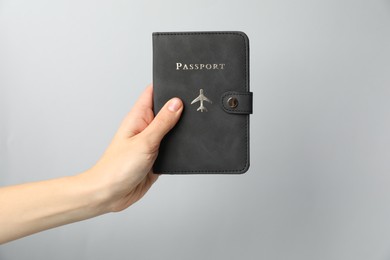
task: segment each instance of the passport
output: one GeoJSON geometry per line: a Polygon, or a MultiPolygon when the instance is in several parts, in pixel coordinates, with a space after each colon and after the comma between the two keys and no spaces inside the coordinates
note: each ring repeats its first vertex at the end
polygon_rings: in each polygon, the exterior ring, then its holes
{"type": "Polygon", "coordinates": [[[253,103],[253,94],[249,88],[249,39],[245,33],[237,31],[206,31],[204,32],[156,32],[152,33],[153,47],[153,111],[155,116],[168,100],[174,97],[178,97],[183,101],[184,107],[181,118],[174,128],[164,137],[160,145],[158,156],[153,167],[154,172],[162,174],[243,174],[249,169],[250,161],[250,139],[249,132],[253,103]]]}

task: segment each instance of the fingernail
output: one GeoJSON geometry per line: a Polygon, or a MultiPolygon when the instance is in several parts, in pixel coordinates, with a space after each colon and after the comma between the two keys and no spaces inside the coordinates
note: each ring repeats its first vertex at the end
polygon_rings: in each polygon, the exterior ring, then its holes
{"type": "Polygon", "coordinates": [[[172,112],[176,112],[180,109],[181,105],[181,101],[177,98],[173,98],[169,103],[168,105],[168,109],[172,112]]]}

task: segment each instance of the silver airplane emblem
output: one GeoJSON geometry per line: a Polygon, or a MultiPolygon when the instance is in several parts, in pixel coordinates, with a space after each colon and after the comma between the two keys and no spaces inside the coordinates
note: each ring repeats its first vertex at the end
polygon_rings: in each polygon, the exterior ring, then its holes
{"type": "Polygon", "coordinates": [[[193,104],[199,101],[200,101],[200,105],[198,109],[196,110],[199,111],[200,109],[200,112],[206,111],[207,112],[208,110],[206,108],[203,104],[204,101],[206,101],[210,103],[212,103],[212,101],[205,96],[204,97],[203,90],[204,89],[200,89],[200,95],[191,102],[191,104],[193,104]]]}

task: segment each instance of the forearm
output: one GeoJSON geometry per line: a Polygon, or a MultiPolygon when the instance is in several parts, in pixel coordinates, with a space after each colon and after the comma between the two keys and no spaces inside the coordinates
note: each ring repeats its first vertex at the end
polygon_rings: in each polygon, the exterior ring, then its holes
{"type": "Polygon", "coordinates": [[[167,102],[155,117],[152,109],[153,105],[153,90],[150,85],[143,93],[130,113],[126,116],[108,148],[98,162],[90,170],[75,176],[8,187],[0,188],[0,244],[41,231],[62,225],[86,219],[109,212],[116,212],[125,209],[143,197],[158,177],[151,169],[157,156],[159,146],[162,139],[174,126],[178,121],[183,110],[183,105],[179,98],[174,98],[167,102]]]}
{"type": "Polygon", "coordinates": [[[104,197],[103,189],[86,179],[84,175],[76,175],[78,176],[67,177],[45,181],[25,184],[10,187],[0,188],[0,244],[47,229],[93,217],[105,213],[105,209],[103,205],[104,197]]]}

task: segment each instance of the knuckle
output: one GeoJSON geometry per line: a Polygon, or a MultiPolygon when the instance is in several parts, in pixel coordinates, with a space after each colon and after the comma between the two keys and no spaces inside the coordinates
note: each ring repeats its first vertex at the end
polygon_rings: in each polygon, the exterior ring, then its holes
{"type": "Polygon", "coordinates": [[[169,118],[161,116],[160,117],[156,117],[155,119],[156,123],[155,121],[156,124],[159,129],[164,128],[166,128],[167,124],[168,126],[170,122],[169,118]]]}

